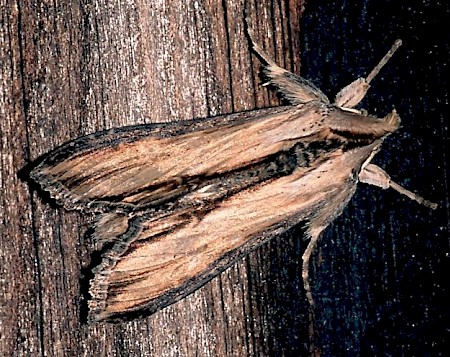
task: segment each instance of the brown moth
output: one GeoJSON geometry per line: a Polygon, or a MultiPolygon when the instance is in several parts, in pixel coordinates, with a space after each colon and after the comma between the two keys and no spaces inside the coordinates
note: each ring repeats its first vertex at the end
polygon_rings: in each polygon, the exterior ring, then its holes
{"type": "Polygon", "coordinates": [[[382,169],[370,163],[385,138],[399,128],[400,118],[395,111],[380,119],[354,108],[366,94],[370,82],[400,44],[399,40],[366,79],[360,78],[341,90],[333,103],[311,82],[277,66],[261,48],[252,41],[252,47],[264,64],[263,73],[269,83],[290,105],[209,118],[169,123],[131,126],[95,133],[64,144],[43,157],[34,167],[29,176],[65,208],[97,213],[98,217],[93,226],[93,237],[101,244],[109,243],[112,247],[103,252],[102,261],[94,270],[90,290],[90,317],[92,321],[113,320],[141,312],[152,313],[183,298],[223,271],[241,257],[278,234],[299,223],[303,223],[310,242],[303,256],[303,278],[308,300],[313,305],[308,276],[308,261],[322,231],[342,212],[354,193],[359,181],[385,188],[391,187],[430,207],[436,206],[393,183],[382,169]]]}

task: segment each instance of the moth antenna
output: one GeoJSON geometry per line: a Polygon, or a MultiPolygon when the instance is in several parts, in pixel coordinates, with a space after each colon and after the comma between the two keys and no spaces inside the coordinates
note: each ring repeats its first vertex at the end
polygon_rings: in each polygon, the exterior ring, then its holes
{"type": "Polygon", "coordinates": [[[397,50],[402,44],[402,43],[401,39],[397,39],[394,43],[391,48],[387,53],[369,74],[366,79],[366,83],[370,83],[373,78],[379,73],[382,68],[389,60],[394,54],[397,50]]]}
{"type": "Polygon", "coordinates": [[[376,165],[372,164],[368,164],[361,172],[359,175],[360,182],[362,182],[373,185],[379,187],[383,189],[391,188],[417,202],[423,205],[432,209],[435,209],[439,206],[435,203],[431,202],[416,194],[410,191],[393,181],[392,181],[390,176],[382,169],[376,165]]]}
{"type": "Polygon", "coordinates": [[[381,60],[378,64],[370,73],[366,78],[359,78],[354,81],[342,89],[336,96],[335,101],[335,105],[345,109],[349,109],[353,108],[360,103],[365,96],[367,92],[370,87],[370,81],[379,73],[381,69],[388,61],[393,55],[397,49],[401,46],[402,42],[400,39],[397,39],[391,48],[388,52],[381,60]]]}
{"type": "Polygon", "coordinates": [[[393,181],[390,181],[389,185],[391,188],[415,201],[427,207],[433,209],[435,209],[439,206],[435,203],[431,202],[416,194],[406,189],[400,185],[393,181]]]}

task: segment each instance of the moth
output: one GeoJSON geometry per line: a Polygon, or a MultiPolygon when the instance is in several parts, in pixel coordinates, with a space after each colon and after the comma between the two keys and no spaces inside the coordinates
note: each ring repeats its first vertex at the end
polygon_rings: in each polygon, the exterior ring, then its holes
{"type": "Polygon", "coordinates": [[[250,44],[261,61],[266,82],[282,96],[289,105],[220,116],[168,123],[130,126],[98,132],[70,141],[45,155],[33,165],[30,176],[41,188],[66,209],[97,214],[92,229],[93,238],[104,248],[101,263],[93,269],[94,276],[90,283],[89,320],[94,321],[111,321],[144,312],[149,315],[187,296],[255,248],[294,225],[303,224],[310,240],[303,256],[303,276],[307,299],[313,304],[308,274],[309,259],[322,231],[342,212],[354,193],[359,181],[385,188],[391,187],[430,207],[435,205],[392,182],[382,169],[370,163],[385,138],[398,129],[401,120],[395,110],[383,118],[377,118],[355,108],[369,89],[369,83],[400,45],[399,40],[367,78],[358,79],[341,90],[333,103],[311,82],[279,67],[253,40],[249,30],[250,44]]]}

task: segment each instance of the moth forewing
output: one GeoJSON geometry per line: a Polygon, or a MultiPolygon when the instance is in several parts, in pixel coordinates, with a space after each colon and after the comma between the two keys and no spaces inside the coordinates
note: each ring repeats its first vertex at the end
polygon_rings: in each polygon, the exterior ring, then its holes
{"type": "Polygon", "coordinates": [[[143,218],[139,224],[131,223],[136,235],[128,241],[127,249],[119,256],[111,257],[101,268],[109,274],[97,274],[92,283],[93,295],[102,297],[92,300],[90,304],[93,319],[113,319],[138,310],[146,309],[153,312],[170,304],[189,294],[229,266],[235,261],[275,235],[281,233],[299,222],[308,222],[307,234],[320,226],[326,226],[340,213],[356,189],[358,171],[364,161],[381,141],[376,141],[372,144],[345,152],[336,153],[328,159],[307,168],[299,167],[290,174],[250,188],[224,199],[213,209],[207,212],[183,211],[183,224],[173,228],[170,216],[155,220],[150,217],[143,218]],[[164,232],[164,234],[155,236],[155,232],[164,232]]]}
{"type": "Polygon", "coordinates": [[[190,191],[192,187],[212,176],[230,172],[267,159],[271,155],[287,151],[300,141],[308,142],[332,140],[345,140],[357,133],[368,138],[378,138],[396,129],[399,124],[394,120],[380,120],[376,118],[348,113],[324,103],[314,101],[305,104],[250,112],[204,120],[204,126],[199,123],[193,128],[176,122],[162,125],[144,125],[105,131],[75,140],[53,151],[31,172],[31,177],[67,208],[102,211],[106,212],[112,209],[135,211],[181,197],[190,191]]]}

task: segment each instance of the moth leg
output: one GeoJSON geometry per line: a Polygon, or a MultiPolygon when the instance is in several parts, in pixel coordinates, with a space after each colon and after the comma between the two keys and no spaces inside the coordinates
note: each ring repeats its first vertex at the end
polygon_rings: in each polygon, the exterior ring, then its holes
{"type": "Polygon", "coordinates": [[[318,233],[312,233],[309,243],[302,256],[302,262],[303,260],[302,269],[302,276],[307,299],[311,307],[314,305],[314,301],[312,295],[310,282],[309,277],[309,264],[310,258],[317,244],[319,238],[320,232],[318,233]]]}
{"type": "Polygon", "coordinates": [[[374,69],[370,73],[366,78],[358,78],[353,82],[342,89],[336,96],[334,104],[342,108],[352,108],[359,104],[366,94],[370,87],[370,83],[374,77],[378,74],[381,69],[388,61],[392,57],[395,52],[401,45],[402,41],[397,39],[391,48],[374,69]]]}
{"type": "Polygon", "coordinates": [[[309,338],[310,342],[309,347],[309,351],[311,355],[315,355],[315,346],[314,342],[316,333],[314,324],[315,320],[314,311],[314,300],[312,295],[310,282],[309,275],[309,263],[311,256],[314,251],[319,239],[321,232],[327,227],[316,227],[309,232],[310,240],[307,247],[304,252],[302,256],[302,275],[304,287],[306,294],[307,299],[309,303],[308,313],[309,323],[309,338]]]}
{"type": "Polygon", "coordinates": [[[372,164],[367,164],[359,174],[359,181],[365,183],[379,187],[383,189],[392,188],[401,194],[405,195],[411,199],[423,205],[432,209],[436,209],[438,204],[433,203],[414,193],[406,189],[400,185],[392,181],[389,175],[382,169],[376,165],[372,164]]]}
{"type": "Polygon", "coordinates": [[[253,50],[259,58],[263,64],[262,74],[265,81],[262,86],[267,86],[269,85],[274,88],[281,97],[292,104],[300,104],[312,101],[320,101],[328,104],[329,100],[313,83],[278,66],[262,48],[254,40],[253,30],[249,24],[249,20],[246,18],[248,36],[253,50]]]}

